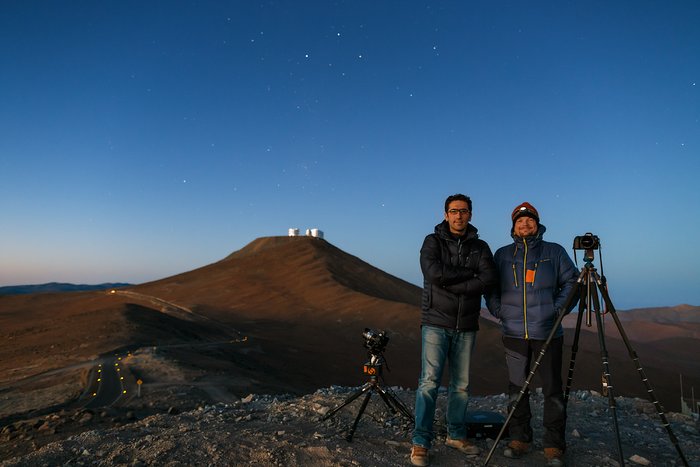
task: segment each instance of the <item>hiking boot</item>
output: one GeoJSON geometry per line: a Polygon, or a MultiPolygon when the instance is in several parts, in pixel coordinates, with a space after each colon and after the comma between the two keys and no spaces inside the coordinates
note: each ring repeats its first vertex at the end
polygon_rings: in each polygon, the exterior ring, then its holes
{"type": "Polygon", "coordinates": [[[449,447],[456,449],[468,455],[477,455],[480,453],[480,449],[475,445],[470,442],[466,439],[452,439],[447,437],[445,444],[449,447]]]}
{"type": "Polygon", "coordinates": [[[530,444],[529,443],[517,440],[511,440],[507,446],[504,450],[503,455],[508,458],[517,459],[528,453],[530,448],[530,444]]]}
{"type": "Polygon", "coordinates": [[[547,461],[546,465],[554,467],[562,467],[565,465],[564,460],[564,454],[562,450],[558,448],[550,447],[544,449],[544,454],[547,461]]]}
{"type": "Polygon", "coordinates": [[[429,466],[428,449],[418,445],[413,445],[411,451],[410,458],[412,465],[417,466],[429,466]]]}

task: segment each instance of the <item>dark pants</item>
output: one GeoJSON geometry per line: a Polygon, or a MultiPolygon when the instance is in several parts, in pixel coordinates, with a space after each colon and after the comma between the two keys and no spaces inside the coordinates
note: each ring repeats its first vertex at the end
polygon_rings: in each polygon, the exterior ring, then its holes
{"type": "MultiPolygon", "coordinates": [[[[565,450],[566,408],[564,404],[561,373],[563,346],[563,336],[551,341],[537,369],[537,373],[541,378],[543,386],[544,405],[543,424],[545,429],[543,441],[543,448],[553,447],[565,450]]],[[[537,358],[545,341],[514,338],[503,336],[509,377],[509,393],[510,397],[509,410],[511,410],[530,372],[531,366],[537,358]]],[[[509,431],[511,439],[532,443],[531,414],[528,389],[524,395],[513,414],[509,424],[509,431]]]]}

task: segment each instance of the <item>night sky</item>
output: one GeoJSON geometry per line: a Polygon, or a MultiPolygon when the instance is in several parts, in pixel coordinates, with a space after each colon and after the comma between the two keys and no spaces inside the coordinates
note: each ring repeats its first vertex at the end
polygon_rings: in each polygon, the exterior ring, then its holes
{"type": "Polygon", "coordinates": [[[121,282],[140,283],[187,271],[217,261],[261,236],[286,235],[289,228],[320,228],[329,242],[385,271],[418,285],[423,283],[417,257],[424,237],[441,221],[444,197],[460,191],[474,201],[473,223],[494,251],[510,241],[510,210],[526,199],[539,210],[547,240],[560,243],[571,253],[573,237],[590,231],[601,237],[603,270],[617,309],[700,303],[699,191],[700,146],[700,1],[542,1],[301,1],[28,1],[1,2],[0,16],[0,286],[57,281],[79,283],[121,282]]]}

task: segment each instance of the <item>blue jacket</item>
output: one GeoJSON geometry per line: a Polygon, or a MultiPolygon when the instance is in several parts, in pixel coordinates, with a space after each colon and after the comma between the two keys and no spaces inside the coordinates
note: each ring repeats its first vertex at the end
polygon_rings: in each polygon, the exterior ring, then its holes
{"type": "MultiPolygon", "coordinates": [[[[501,321],[503,334],[510,337],[529,339],[544,340],[548,337],[559,313],[569,313],[578,301],[578,296],[573,299],[566,310],[562,309],[577,280],[576,268],[564,248],[558,244],[541,240],[546,228],[540,224],[536,235],[524,238],[518,237],[511,233],[515,243],[499,248],[494,257],[499,276],[499,287],[486,296],[486,303],[490,313],[501,321]]],[[[554,337],[562,336],[563,331],[560,325],[554,337]]]]}
{"type": "Polygon", "coordinates": [[[444,221],[435,227],[434,233],[426,236],[420,252],[420,263],[424,278],[424,285],[422,297],[422,315],[421,324],[453,329],[461,331],[475,331],[479,329],[478,323],[481,305],[481,297],[488,289],[496,284],[497,276],[492,254],[487,243],[478,238],[477,229],[469,223],[465,236],[458,238],[450,234],[448,222],[444,221]]]}

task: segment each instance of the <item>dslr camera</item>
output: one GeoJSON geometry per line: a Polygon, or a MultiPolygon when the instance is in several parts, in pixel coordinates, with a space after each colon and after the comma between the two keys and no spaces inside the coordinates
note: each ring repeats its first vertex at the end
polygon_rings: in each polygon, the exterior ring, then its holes
{"type": "Polygon", "coordinates": [[[376,331],[369,328],[365,328],[363,334],[362,334],[365,340],[365,347],[372,353],[378,354],[383,352],[387,344],[389,339],[387,335],[386,331],[376,331]]]}
{"type": "Polygon", "coordinates": [[[600,242],[599,237],[589,232],[581,236],[574,237],[573,246],[573,250],[597,250],[600,246],[600,242]]]}

